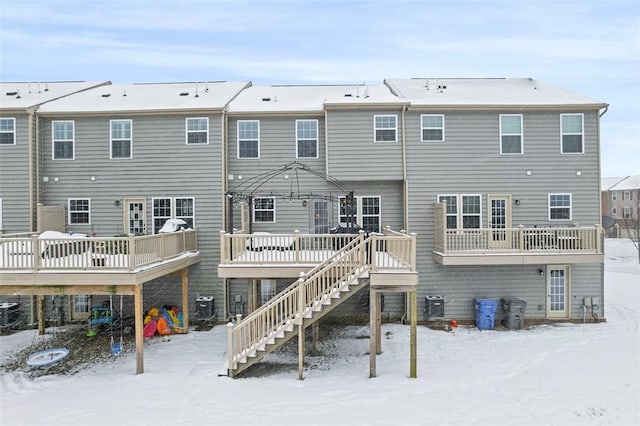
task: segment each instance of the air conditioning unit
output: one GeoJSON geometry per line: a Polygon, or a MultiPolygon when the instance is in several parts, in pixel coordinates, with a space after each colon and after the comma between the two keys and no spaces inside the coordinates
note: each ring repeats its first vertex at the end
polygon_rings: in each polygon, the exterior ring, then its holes
{"type": "Polygon", "coordinates": [[[445,318],[445,300],[444,296],[425,296],[425,316],[427,320],[440,319],[445,318]]]}
{"type": "Polygon", "coordinates": [[[0,326],[9,326],[19,321],[20,317],[20,305],[17,303],[0,303],[0,326]]]}

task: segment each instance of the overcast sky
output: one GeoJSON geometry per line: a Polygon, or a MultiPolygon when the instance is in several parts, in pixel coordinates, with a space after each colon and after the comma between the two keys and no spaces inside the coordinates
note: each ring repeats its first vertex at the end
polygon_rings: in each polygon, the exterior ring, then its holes
{"type": "Polygon", "coordinates": [[[326,0],[322,1],[160,0],[0,0],[0,81],[109,80],[114,83],[213,80],[252,81],[254,85],[322,83],[381,83],[384,78],[435,77],[532,77],[611,104],[601,121],[602,169],[603,177],[640,174],[640,0],[441,0],[326,0]]]}

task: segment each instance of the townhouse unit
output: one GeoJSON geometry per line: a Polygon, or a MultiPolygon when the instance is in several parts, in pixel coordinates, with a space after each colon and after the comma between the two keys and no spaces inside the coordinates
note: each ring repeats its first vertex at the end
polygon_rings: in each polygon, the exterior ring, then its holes
{"type": "Polygon", "coordinates": [[[601,197],[603,216],[607,218],[603,220],[607,227],[606,231],[608,236],[630,238],[637,230],[637,222],[640,210],[640,175],[631,176],[607,178],[602,179],[601,197]]]}
{"type": "MultiPolygon", "coordinates": [[[[584,320],[587,300],[599,304],[588,311],[591,319],[603,320],[603,251],[600,221],[599,122],[607,104],[533,79],[421,79],[389,79],[378,85],[254,86],[249,82],[110,85],[86,83],[81,92],[41,104],[30,112],[2,108],[2,224],[6,233],[35,231],[35,216],[25,222],[24,211],[37,206],[63,206],[65,230],[95,238],[155,235],[168,219],[178,219],[197,231],[198,260],[179,266],[189,269],[189,289],[174,288],[171,275],[157,275],[144,291],[145,306],[206,296],[214,298],[219,320],[254,312],[324,265],[340,262],[338,253],[362,243],[354,285],[365,287],[384,275],[369,275],[383,272],[390,290],[381,302],[381,317],[405,320],[410,314],[405,285],[415,287],[421,320],[474,322],[474,298],[517,298],[527,302],[525,321],[584,320]],[[5,171],[18,161],[38,164],[18,179],[5,171]],[[432,311],[431,300],[439,300],[440,308],[432,311]]],[[[333,314],[356,318],[368,315],[369,293],[356,291],[333,314]]],[[[105,266],[100,263],[82,267],[88,272],[105,266]]],[[[499,303],[496,319],[505,315],[499,303]]]]}

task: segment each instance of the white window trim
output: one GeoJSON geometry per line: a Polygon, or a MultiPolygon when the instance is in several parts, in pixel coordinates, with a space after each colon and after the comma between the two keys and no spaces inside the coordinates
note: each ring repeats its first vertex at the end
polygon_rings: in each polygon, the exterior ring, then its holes
{"type": "Polygon", "coordinates": [[[67,161],[71,160],[75,160],[75,120],[53,120],[51,125],[52,137],[52,160],[67,161]],[[67,142],[72,141],[72,158],[55,158],[55,141],[56,143],[55,134],[55,123],[72,123],[72,139],[70,140],[66,139],[58,141],[63,142],[67,142]]]}
{"type": "Polygon", "coordinates": [[[185,120],[185,145],[209,145],[209,117],[186,117],[185,120]],[[189,133],[200,133],[202,132],[206,132],[206,143],[189,143],[189,133]],[[188,127],[189,120],[206,120],[206,130],[189,130],[189,125],[188,127]]]}
{"type": "Polygon", "coordinates": [[[0,146],[15,146],[16,144],[17,137],[16,126],[16,118],[12,117],[0,117],[0,119],[5,120],[11,120],[13,129],[11,131],[5,130],[0,130],[0,133],[12,134],[13,136],[13,142],[9,144],[0,144],[0,146]]]}
{"type": "Polygon", "coordinates": [[[611,214],[613,217],[617,217],[617,208],[615,207],[614,206],[611,210],[611,214]]]}
{"type": "Polygon", "coordinates": [[[183,196],[177,196],[173,197],[169,196],[160,196],[156,197],[151,197],[151,226],[153,234],[157,234],[158,229],[156,229],[155,223],[157,218],[173,219],[185,217],[190,217],[192,221],[192,228],[195,229],[196,227],[196,206],[195,197],[183,196]],[[185,215],[177,216],[176,213],[176,199],[191,199],[193,208],[193,216],[183,216],[185,215]],[[171,205],[170,206],[169,216],[156,216],[154,207],[155,203],[155,200],[166,200],[170,200],[171,205]]]}
{"type": "MultiPolygon", "coordinates": [[[[261,223],[259,224],[268,223],[276,223],[276,211],[277,205],[275,197],[271,196],[261,196],[253,198],[252,203],[253,201],[252,212],[252,219],[253,223],[261,223]],[[272,199],[273,201],[273,220],[271,221],[256,221],[256,216],[255,214],[257,210],[256,207],[256,200],[259,199],[272,199]]],[[[266,209],[261,209],[258,211],[270,211],[272,210],[266,209]]]]}
{"type": "Polygon", "coordinates": [[[110,133],[110,159],[115,160],[125,160],[133,158],[133,125],[131,119],[114,119],[110,121],[109,131],[110,133]],[[129,122],[130,132],[130,136],[128,140],[129,142],[129,157],[113,157],[113,141],[124,141],[128,139],[113,139],[113,129],[112,127],[114,122],[129,122]]]}
{"type": "Polygon", "coordinates": [[[564,114],[560,114],[560,146],[561,154],[570,155],[574,154],[576,155],[585,154],[585,148],[584,125],[584,113],[566,113],[564,114]],[[581,123],[582,133],[564,133],[562,129],[563,117],[566,116],[574,116],[577,115],[581,117],[581,123]],[[569,152],[565,153],[563,147],[563,135],[581,135],[582,141],[581,152],[569,152]]]}
{"type": "Polygon", "coordinates": [[[631,199],[631,191],[623,191],[623,201],[630,201],[631,199]]]}
{"type": "Polygon", "coordinates": [[[375,143],[396,143],[398,140],[398,116],[395,114],[378,114],[374,116],[373,122],[374,140],[375,143]],[[395,121],[395,125],[393,128],[389,127],[384,127],[378,128],[377,126],[376,119],[380,117],[393,117],[395,121]],[[395,134],[394,140],[377,140],[377,130],[394,130],[394,136],[395,134]]]}
{"type": "Polygon", "coordinates": [[[611,191],[611,200],[613,201],[617,201],[617,191],[611,191]]]}
{"type": "MultiPolygon", "coordinates": [[[[571,193],[548,193],[548,206],[547,204],[548,211],[548,220],[554,222],[567,222],[572,221],[572,210],[573,202],[571,193]],[[551,203],[551,197],[558,195],[569,195],[569,219],[551,219],[551,212],[552,208],[551,203]]],[[[566,207],[553,207],[557,209],[560,208],[568,208],[566,207]]]]}
{"type": "Polygon", "coordinates": [[[317,119],[297,119],[295,123],[296,141],[296,158],[319,158],[319,127],[317,119]],[[299,122],[304,121],[311,121],[315,123],[315,130],[316,136],[315,140],[316,148],[315,150],[316,154],[314,157],[309,156],[301,157],[299,150],[299,141],[309,141],[313,139],[302,139],[298,137],[298,128],[299,122]]]}
{"type": "Polygon", "coordinates": [[[91,198],[68,198],[67,201],[67,225],[91,225],[91,198]],[[88,222],[84,223],[71,223],[71,216],[72,212],[75,213],[88,213],[88,222]],[[84,201],[84,200],[88,201],[88,211],[75,210],[71,211],[71,201],[84,201]]]}
{"type": "MultiPolygon", "coordinates": [[[[375,216],[373,215],[363,215],[363,204],[362,199],[367,198],[378,198],[378,205],[380,209],[380,213],[376,216],[379,218],[378,223],[379,230],[375,232],[380,232],[382,228],[382,203],[380,195],[363,195],[359,196],[353,196],[356,201],[356,210],[354,213],[355,223],[364,228],[363,216],[375,216]]],[[[339,199],[337,215],[339,223],[345,223],[340,220],[342,215],[340,211],[340,206],[344,203],[341,201],[347,198],[344,196],[340,196],[339,199]]]]}
{"type": "Polygon", "coordinates": [[[421,130],[420,129],[421,142],[430,143],[438,143],[445,142],[445,114],[421,114],[420,118],[421,130]],[[432,116],[437,116],[441,117],[442,121],[442,127],[427,127],[423,126],[423,118],[432,116]],[[428,140],[424,139],[424,130],[428,130],[430,129],[442,130],[442,136],[441,140],[428,140]]]}
{"type": "Polygon", "coordinates": [[[631,219],[631,208],[629,207],[624,207],[623,210],[623,218],[626,219],[631,219]]]}
{"type": "Polygon", "coordinates": [[[500,148],[500,155],[524,155],[524,139],[523,118],[523,114],[499,114],[499,128],[500,138],[499,142],[500,148]],[[503,144],[502,137],[505,136],[520,136],[520,152],[508,153],[503,152],[503,144]],[[520,133],[503,133],[502,128],[502,123],[503,117],[519,117],[520,121],[520,133]]]}
{"type": "MultiPolygon", "coordinates": [[[[482,194],[464,193],[445,193],[441,194],[436,194],[436,200],[439,204],[442,197],[456,197],[456,214],[455,212],[456,222],[456,230],[477,229],[483,229],[483,199],[482,194]],[[480,204],[480,210],[478,214],[468,215],[470,214],[465,215],[463,209],[463,197],[478,197],[480,204]],[[479,216],[479,228],[463,228],[464,216],[479,216]]],[[[450,216],[454,216],[454,213],[448,214],[445,210],[445,229],[454,230],[452,229],[446,228],[446,217],[450,216]]]]}
{"type": "Polygon", "coordinates": [[[236,131],[237,138],[237,147],[236,145],[237,152],[237,156],[236,154],[237,159],[248,160],[256,160],[260,159],[261,155],[261,145],[260,141],[261,137],[261,131],[260,120],[237,120],[237,133],[236,131]],[[241,140],[244,141],[252,141],[255,139],[240,139],[240,122],[257,122],[258,124],[257,149],[258,153],[257,157],[240,157],[240,144],[241,140]]]}

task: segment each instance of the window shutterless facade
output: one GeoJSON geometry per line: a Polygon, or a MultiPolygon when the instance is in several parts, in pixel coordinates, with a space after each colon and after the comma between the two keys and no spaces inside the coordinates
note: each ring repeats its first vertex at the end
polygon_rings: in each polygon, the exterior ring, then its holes
{"type": "Polygon", "coordinates": [[[375,134],[374,138],[375,142],[397,142],[397,115],[374,115],[374,132],[375,134]]]}
{"type": "Polygon", "coordinates": [[[16,145],[16,118],[0,118],[0,145],[16,145]]]}
{"type": "Polygon", "coordinates": [[[239,120],[237,123],[237,159],[249,158],[260,159],[260,139],[259,120],[239,120]]]}
{"type": "Polygon", "coordinates": [[[584,153],[584,137],[583,126],[584,116],[581,112],[577,114],[561,114],[561,153],[565,154],[570,153],[584,153]]]}
{"type": "Polygon", "coordinates": [[[185,126],[186,128],[186,144],[209,144],[209,119],[205,117],[199,117],[197,118],[186,118],[185,126]]]}
{"type": "Polygon", "coordinates": [[[259,198],[254,198],[253,203],[253,221],[256,223],[276,223],[275,197],[261,197],[259,198]]]}
{"type": "Polygon", "coordinates": [[[132,159],[132,120],[110,120],[110,159],[132,159]]]}
{"type": "Polygon", "coordinates": [[[500,114],[500,154],[523,154],[523,118],[521,114],[500,114]]]}
{"type": "Polygon", "coordinates": [[[68,199],[68,225],[81,224],[91,224],[90,209],[90,199],[68,199]]]}
{"type": "Polygon", "coordinates": [[[445,138],[444,134],[445,122],[444,114],[421,114],[421,142],[444,142],[445,138]]]}
{"type": "Polygon", "coordinates": [[[437,196],[438,202],[446,202],[446,213],[447,229],[480,229],[482,226],[482,208],[481,195],[477,194],[442,194],[437,196]]]}
{"type": "Polygon", "coordinates": [[[52,158],[55,160],[73,160],[75,157],[75,121],[52,121],[52,158]]]}
{"type": "Polygon", "coordinates": [[[623,201],[627,201],[631,200],[631,192],[629,191],[623,191],[623,201]]]}
{"type": "Polygon", "coordinates": [[[296,158],[318,158],[318,120],[296,120],[296,158]]]}
{"type": "Polygon", "coordinates": [[[548,218],[550,221],[559,220],[572,220],[572,195],[568,193],[560,193],[558,194],[549,194],[548,199],[548,218]]]}
{"type": "Polygon", "coordinates": [[[616,201],[617,199],[617,191],[612,191],[611,194],[611,199],[612,201],[616,201]]]}

